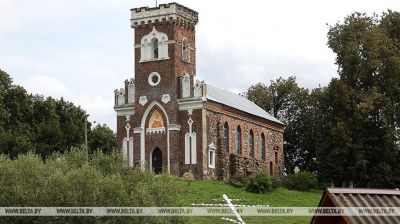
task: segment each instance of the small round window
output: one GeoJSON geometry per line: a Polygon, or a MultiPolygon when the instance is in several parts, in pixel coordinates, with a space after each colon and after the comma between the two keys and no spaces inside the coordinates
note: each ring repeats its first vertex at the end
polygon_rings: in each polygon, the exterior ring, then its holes
{"type": "Polygon", "coordinates": [[[155,86],[159,84],[161,80],[160,74],[156,72],[153,72],[149,75],[148,80],[148,81],[151,86],[155,86]]]}

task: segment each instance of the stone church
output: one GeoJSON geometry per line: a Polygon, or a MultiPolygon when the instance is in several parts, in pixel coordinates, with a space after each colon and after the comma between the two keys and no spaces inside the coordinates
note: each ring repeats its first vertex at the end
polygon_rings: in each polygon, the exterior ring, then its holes
{"type": "Polygon", "coordinates": [[[154,8],[144,7],[131,9],[131,26],[134,30],[135,66],[134,77],[125,81],[124,88],[115,90],[115,109],[117,116],[117,129],[118,145],[122,150],[129,166],[138,166],[142,169],[152,169],[155,173],[166,172],[177,175],[181,175],[190,170],[196,178],[213,179],[226,179],[237,173],[248,174],[262,170],[276,176],[282,176],[284,167],[283,146],[283,124],[258,106],[243,97],[196,79],[196,54],[195,27],[198,22],[198,12],[176,3],[158,5],[154,8]]]}

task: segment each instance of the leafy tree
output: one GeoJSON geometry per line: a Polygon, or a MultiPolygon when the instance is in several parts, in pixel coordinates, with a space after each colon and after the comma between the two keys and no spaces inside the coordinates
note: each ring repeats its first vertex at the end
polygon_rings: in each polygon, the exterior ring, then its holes
{"type": "Polygon", "coordinates": [[[344,23],[338,23],[330,27],[328,34],[328,45],[337,54],[336,62],[340,79],[333,79],[327,88],[327,92],[321,107],[326,121],[325,134],[326,140],[319,152],[319,166],[320,176],[324,179],[329,179],[341,182],[354,181],[357,186],[385,187],[394,187],[400,183],[399,166],[400,157],[399,153],[400,95],[400,13],[389,11],[380,16],[376,15],[370,16],[359,13],[354,13],[344,19],[344,23]]]}
{"type": "Polygon", "coordinates": [[[298,86],[296,82],[296,78],[292,76],[287,79],[284,79],[281,77],[276,80],[271,80],[269,85],[261,83],[256,84],[250,87],[243,95],[247,98],[255,103],[265,110],[270,113],[275,117],[287,123],[287,119],[290,119],[288,113],[294,99],[301,90],[298,86]]]}
{"type": "Polygon", "coordinates": [[[12,82],[12,80],[8,74],[0,69],[0,128],[3,128],[4,125],[8,116],[4,103],[5,103],[4,98],[11,86],[12,82]]]}
{"type": "MultiPolygon", "coordinates": [[[[0,69],[0,153],[6,154],[15,159],[19,154],[30,151],[38,153],[45,158],[56,152],[62,153],[74,147],[84,144],[84,120],[83,118],[86,113],[82,108],[66,101],[62,98],[59,100],[49,97],[45,98],[40,95],[29,95],[23,87],[13,84],[12,80],[8,74],[0,69]]],[[[91,131],[89,122],[89,139],[91,148],[110,152],[115,145],[116,139],[114,134],[107,126],[100,126],[91,131]]]]}
{"type": "Polygon", "coordinates": [[[314,171],[316,169],[315,154],[315,150],[316,146],[315,142],[314,135],[319,124],[317,124],[318,119],[314,118],[318,115],[316,110],[317,104],[313,100],[318,97],[317,90],[311,95],[309,90],[299,87],[294,76],[287,79],[281,77],[276,80],[272,80],[269,85],[265,84],[259,83],[250,87],[244,95],[249,99],[268,112],[272,114],[286,124],[284,135],[285,167],[287,172],[293,172],[296,165],[302,169],[314,171]]]}
{"type": "Polygon", "coordinates": [[[115,134],[114,133],[107,125],[103,124],[104,125],[98,124],[97,126],[90,131],[89,136],[88,144],[91,151],[95,151],[99,150],[103,152],[104,153],[111,153],[113,149],[117,147],[117,143],[115,134]]]}

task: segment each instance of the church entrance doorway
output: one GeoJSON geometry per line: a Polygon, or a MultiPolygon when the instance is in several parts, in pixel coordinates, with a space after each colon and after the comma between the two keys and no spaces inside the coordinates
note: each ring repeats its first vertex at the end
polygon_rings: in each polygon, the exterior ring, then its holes
{"type": "Polygon", "coordinates": [[[156,174],[160,174],[162,171],[162,153],[160,149],[159,148],[155,148],[152,153],[151,158],[152,169],[156,174]]]}

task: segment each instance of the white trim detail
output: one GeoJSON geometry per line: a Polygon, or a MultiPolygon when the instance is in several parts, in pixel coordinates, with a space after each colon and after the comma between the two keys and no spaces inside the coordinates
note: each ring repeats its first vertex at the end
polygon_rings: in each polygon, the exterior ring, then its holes
{"type": "Polygon", "coordinates": [[[165,132],[165,127],[161,127],[163,128],[146,128],[146,134],[151,134],[149,135],[154,134],[161,134],[165,132]]]}
{"type": "Polygon", "coordinates": [[[115,108],[113,109],[117,112],[117,116],[129,116],[134,115],[135,109],[135,107],[124,107],[122,108],[115,108]]]}
{"type": "Polygon", "coordinates": [[[195,25],[198,21],[198,13],[190,9],[183,7],[177,3],[170,3],[166,4],[159,4],[157,8],[152,8],[144,7],[131,9],[131,26],[134,27],[138,26],[142,24],[154,23],[159,21],[161,22],[165,20],[168,21],[172,21],[176,22],[183,21],[192,24],[190,25],[195,25]]]}
{"type": "Polygon", "coordinates": [[[185,75],[181,76],[181,98],[190,98],[190,92],[191,94],[190,87],[190,75],[186,73],[185,75]]]}
{"type": "Polygon", "coordinates": [[[144,172],[145,166],[144,168],[145,160],[145,135],[144,130],[146,129],[145,127],[145,123],[150,111],[154,106],[158,106],[164,114],[166,119],[166,123],[167,131],[166,129],[167,137],[167,172],[170,173],[170,136],[168,126],[169,128],[169,121],[168,116],[165,109],[164,108],[159,102],[155,101],[154,101],[149,104],[144,113],[141,121],[141,125],[139,128],[135,128],[135,133],[140,133],[140,152],[141,168],[144,172]]]}
{"type": "Polygon", "coordinates": [[[191,110],[197,109],[201,109],[203,108],[204,100],[201,98],[196,98],[198,99],[190,100],[178,100],[178,104],[179,110],[184,111],[184,110],[188,110],[193,109],[191,110]]]}
{"type": "Polygon", "coordinates": [[[160,60],[169,59],[168,52],[168,36],[164,33],[157,31],[157,29],[153,25],[152,31],[146,35],[142,37],[141,42],[141,50],[140,61],[138,62],[144,62],[154,60],[160,60]],[[154,52],[157,51],[157,53],[154,52]]]}
{"type": "Polygon", "coordinates": [[[123,153],[124,159],[127,163],[129,167],[133,167],[134,166],[133,159],[133,139],[131,136],[129,139],[126,137],[124,137],[123,142],[123,153]]]}
{"type": "Polygon", "coordinates": [[[190,164],[190,135],[191,134],[187,133],[185,135],[185,164],[190,164]]]}
{"type": "Polygon", "coordinates": [[[139,133],[143,132],[143,128],[139,127],[133,129],[135,134],[139,134],[139,133]]]}
{"type": "Polygon", "coordinates": [[[123,139],[123,153],[125,160],[126,160],[129,167],[133,167],[134,163],[133,165],[134,158],[133,160],[133,138],[129,136],[129,134],[131,127],[129,123],[128,121],[125,127],[127,136],[123,139]]]}
{"type": "Polygon", "coordinates": [[[152,72],[148,77],[148,83],[152,86],[156,86],[160,83],[161,79],[161,77],[159,73],[157,72],[152,72]],[[157,82],[153,82],[153,80],[152,80],[155,75],[157,78],[157,82]]]}
{"type": "Polygon", "coordinates": [[[190,63],[190,50],[189,43],[186,37],[184,37],[182,41],[182,60],[183,62],[190,63]]]}
{"type": "Polygon", "coordinates": [[[180,125],[176,124],[171,124],[168,126],[168,130],[171,131],[180,131],[181,127],[180,125]]]}
{"type": "Polygon", "coordinates": [[[140,96],[139,102],[143,107],[148,101],[146,96],[140,96]]]}
{"type": "Polygon", "coordinates": [[[215,168],[216,152],[216,148],[217,148],[215,144],[213,142],[209,145],[208,156],[208,164],[209,168],[215,168]]]}
{"type": "Polygon", "coordinates": [[[191,117],[190,116],[188,122],[189,128],[189,132],[185,134],[185,164],[196,164],[197,162],[197,147],[196,142],[197,144],[196,137],[196,133],[192,131],[192,127],[193,121],[191,117]]]}
{"type": "Polygon", "coordinates": [[[170,102],[171,99],[169,94],[163,94],[161,98],[161,100],[164,104],[168,104],[166,103],[170,102]]]}

